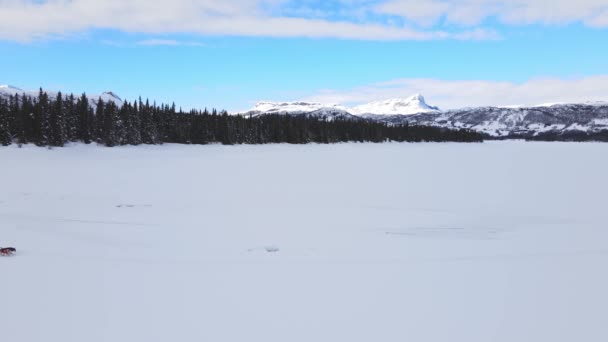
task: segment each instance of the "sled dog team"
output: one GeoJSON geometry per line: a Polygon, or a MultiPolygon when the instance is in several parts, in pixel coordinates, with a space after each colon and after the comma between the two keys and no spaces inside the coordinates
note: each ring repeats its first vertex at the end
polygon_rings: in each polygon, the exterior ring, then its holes
{"type": "Polygon", "coordinates": [[[16,251],[16,249],[12,247],[6,247],[4,248],[0,248],[0,255],[3,256],[8,256],[13,255],[16,251]]]}

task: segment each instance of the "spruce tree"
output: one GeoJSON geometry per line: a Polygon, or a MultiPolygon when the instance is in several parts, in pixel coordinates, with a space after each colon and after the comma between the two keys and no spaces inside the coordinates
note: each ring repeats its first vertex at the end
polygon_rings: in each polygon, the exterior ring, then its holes
{"type": "Polygon", "coordinates": [[[104,138],[105,134],[104,130],[105,126],[105,105],[102,99],[100,97],[97,102],[93,126],[93,140],[99,143],[104,143],[104,138]]]}
{"type": "MultiPolygon", "coordinates": [[[[39,146],[49,146],[50,144],[51,131],[50,118],[50,109],[49,98],[46,92],[43,92],[41,88],[40,89],[38,97],[38,101],[34,103],[34,121],[35,131],[34,142],[39,146]]],[[[25,98],[25,95],[22,96],[25,98]]]]}
{"type": "Polygon", "coordinates": [[[79,119],[78,114],[76,109],[76,105],[77,101],[73,94],[70,94],[64,102],[65,118],[65,128],[66,140],[74,142],[79,140],[78,135],[78,123],[79,119]]]}
{"type": "Polygon", "coordinates": [[[105,107],[104,111],[103,124],[103,142],[106,146],[111,147],[121,144],[119,132],[120,128],[120,121],[118,109],[116,105],[113,101],[109,101],[105,107]]]}
{"type": "Polygon", "coordinates": [[[50,126],[50,132],[49,145],[54,146],[63,146],[67,139],[66,136],[66,132],[65,111],[63,97],[60,91],[57,95],[55,100],[52,104],[50,112],[50,116],[49,120],[50,126]]]}
{"type": "Polygon", "coordinates": [[[93,141],[92,132],[94,125],[94,115],[95,114],[91,113],[92,109],[89,105],[89,100],[84,92],[76,102],[75,110],[76,123],[77,139],[87,144],[91,143],[93,141]]]}
{"type": "Polygon", "coordinates": [[[11,144],[12,140],[10,129],[9,120],[9,111],[8,104],[6,100],[0,97],[0,145],[7,146],[11,144]]]}
{"type": "Polygon", "coordinates": [[[129,111],[129,117],[127,131],[128,140],[128,144],[134,145],[138,145],[142,143],[141,132],[141,118],[137,103],[138,102],[134,102],[132,106],[130,106],[129,111]]]}

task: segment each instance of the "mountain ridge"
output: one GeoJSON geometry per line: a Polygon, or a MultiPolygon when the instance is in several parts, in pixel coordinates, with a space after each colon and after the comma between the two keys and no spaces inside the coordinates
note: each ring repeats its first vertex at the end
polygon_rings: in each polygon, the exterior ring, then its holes
{"type": "Polygon", "coordinates": [[[420,94],[416,94],[407,98],[397,98],[375,101],[351,108],[351,113],[357,115],[373,114],[382,115],[408,115],[429,112],[437,112],[441,110],[437,107],[426,104],[425,97],[420,94]]]}
{"type": "MultiPolygon", "coordinates": [[[[398,98],[376,101],[350,108],[339,104],[325,104],[305,101],[285,102],[259,101],[251,110],[234,114],[254,117],[265,115],[300,115],[328,120],[366,120],[393,125],[421,125],[452,129],[467,129],[498,138],[513,137],[532,137],[550,134],[557,135],[580,133],[584,134],[608,131],[608,102],[567,103],[563,104],[547,104],[535,106],[517,106],[499,107],[495,106],[473,107],[441,111],[438,107],[427,104],[423,95],[417,94],[406,98],[398,98]]],[[[106,102],[112,101],[120,106],[124,101],[111,90],[98,95],[89,96],[90,106],[96,106],[99,98],[106,102]]],[[[38,96],[38,91],[26,91],[10,85],[0,85],[0,96],[6,97],[16,94],[24,94],[34,97],[38,96]]],[[[52,98],[57,97],[57,92],[46,92],[52,98]]]]}
{"type": "Polygon", "coordinates": [[[353,107],[349,107],[337,104],[324,104],[316,102],[297,101],[287,102],[260,101],[256,103],[254,107],[248,111],[236,114],[256,115],[265,114],[298,114],[309,113],[315,111],[343,111],[355,116],[364,116],[368,114],[397,115],[395,114],[406,115],[427,112],[436,112],[440,111],[438,107],[428,105],[421,94],[417,94],[412,96],[404,98],[395,98],[384,100],[375,101],[353,107]]]}
{"type": "MultiPolygon", "coordinates": [[[[100,94],[91,95],[87,95],[89,102],[92,107],[96,107],[100,98],[105,102],[113,101],[116,105],[121,106],[123,103],[123,99],[111,91],[105,91],[100,94]]],[[[34,91],[30,90],[24,90],[14,86],[5,84],[0,86],[0,96],[7,98],[11,96],[24,94],[31,97],[37,97],[39,93],[39,90],[34,91]]],[[[51,99],[55,99],[60,91],[51,91],[43,90],[51,99]]],[[[62,92],[63,97],[68,94],[62,92]]]]}
{"type": "Polygon", "coordinates": [[[391,125],[400,125],[404,124],[421,125],[453,129],[467,129],[486,134],[497,138],[506,137],[531,137],[549,134],[560,135],[578,133],[593,133],[603,131],[608,131],[608,102],[560,103],[543,104],[535,106],[493,106],[471,107],[441,111],[438,107],[428,105],[422,95],[417,94],[407,98],[398,98],[376,101],[350,108],[338,105],[324,106],[319,103],[314,103],[314,110],[308,111],[301,105],[292,111],[294,102],[285,102],[281,103],[282,110],[266,111],[261,110],[251,111],[244,113],[255,116],[273,114],[308,115],[314,112],[318,116],[324,112],[330,113],[325,117],[333,120],[336,116],[335,112],[340,109],[340,117],[356,120],[361,119],[385,123],[391,125]]]}

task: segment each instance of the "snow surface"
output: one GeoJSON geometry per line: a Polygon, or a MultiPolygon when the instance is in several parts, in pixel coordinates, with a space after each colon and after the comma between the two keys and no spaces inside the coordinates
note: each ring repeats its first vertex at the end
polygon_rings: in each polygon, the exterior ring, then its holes
{"type": "Polygon", "coordinates": [[[359,119],[348,112],[346,107],[338,105],[324,105],[319,103],[299,102],[275,102],[261,101],[263,102],[258,102],[254,108],[248,111],[234,114],[239,114],[247,116],[250,115],[254,116],[272,114],[295,115],[305,115],[309,117],[326,118],[324,119],[333,120],[334,118],[353,119],[359,119]]]}
{"type": "Polygon", "coordinates": [[[405,115],[432,112],[438,112],[439,108],[428,105],[422,95],[417,94],[408,98],[399,98],[377,101],[355,107],[350,109],[350,113],[357,115],[369,114],[390,115],[405,115]]]}
{"type": "Polygon", "coordinates": [[[5,92],[13,93],[18,92],[22,92],[23,90],[14,86],[8,85],[0,85],[0,91],[5,92]]]}
{"type": "Polygon", "coordinates": [[[18,247],[17,256],[0,258],[0,332],[3,340],[14,342],[48,341],[111,342],[156,341],[396,341],[538,342],[607,341],[606,309],[608,305],[608,238],[606,202],[608,165],[608,144],[532,143],[512,141],[477,144],[371,144],[228,146],[194,146],[174,145],[107,148],[79,145],[51,150],[29,146],[0,148],[0,245],[18,247]]]}
{"type": "Polygon", "coordinates": [[[607,106],[608,102],[604,101],[583,101],[579,102],[554,102],[544,103],[532,106],[527,106],[531,108],[542,107],[551,107],[555,106],[572,105],[580,104],[584,105],[595,106],[607,106]]]}
{"type": "Polygon", "coordinates": [[[32,91],[24,90],[14,86],[8,85],[0,85],[0,96],[9,96],[17,94],[22,95],[22,94],[26,94],[27,96],[36,97],[38,96],[38,91],[32,91]]]}
{"type": "Polygon", "coordinates": [[[338,111],[347,114],[362,116],[366,116],[366,114],[385,115],[407,115],[419,113],[438,112],[439,108],[428,105],[422,95],[418,94],[407,98],[397,98],[379,101],[376,101],[350,108],[342,105],[304,102],[277,102],[263,101],[256,103],[255,107],[243,114],[301,114],[321,111],[330,113],[338,111]]]}
{"type": "Polygon", "coordinates": [[[257,112],[269,114],[294,113],[305,113],[312,112],[324,109],[331,109],[345,111],[348,109],[344,106],[336,105],[326,105],[318,103],[302,102],[279,102],[261,101],[255,104],[255,107],[249,111],[252,112],[257,112]]]}

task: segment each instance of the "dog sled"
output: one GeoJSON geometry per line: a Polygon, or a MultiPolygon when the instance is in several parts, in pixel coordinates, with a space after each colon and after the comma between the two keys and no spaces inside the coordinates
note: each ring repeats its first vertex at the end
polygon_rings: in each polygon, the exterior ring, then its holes
{"type": "Polygon", "coordinates": [[[11,256],[15,254],[16,253],[16,249],[12,247],[2,247],[4,248],[0,248],[0,256],[11,256]]]}

